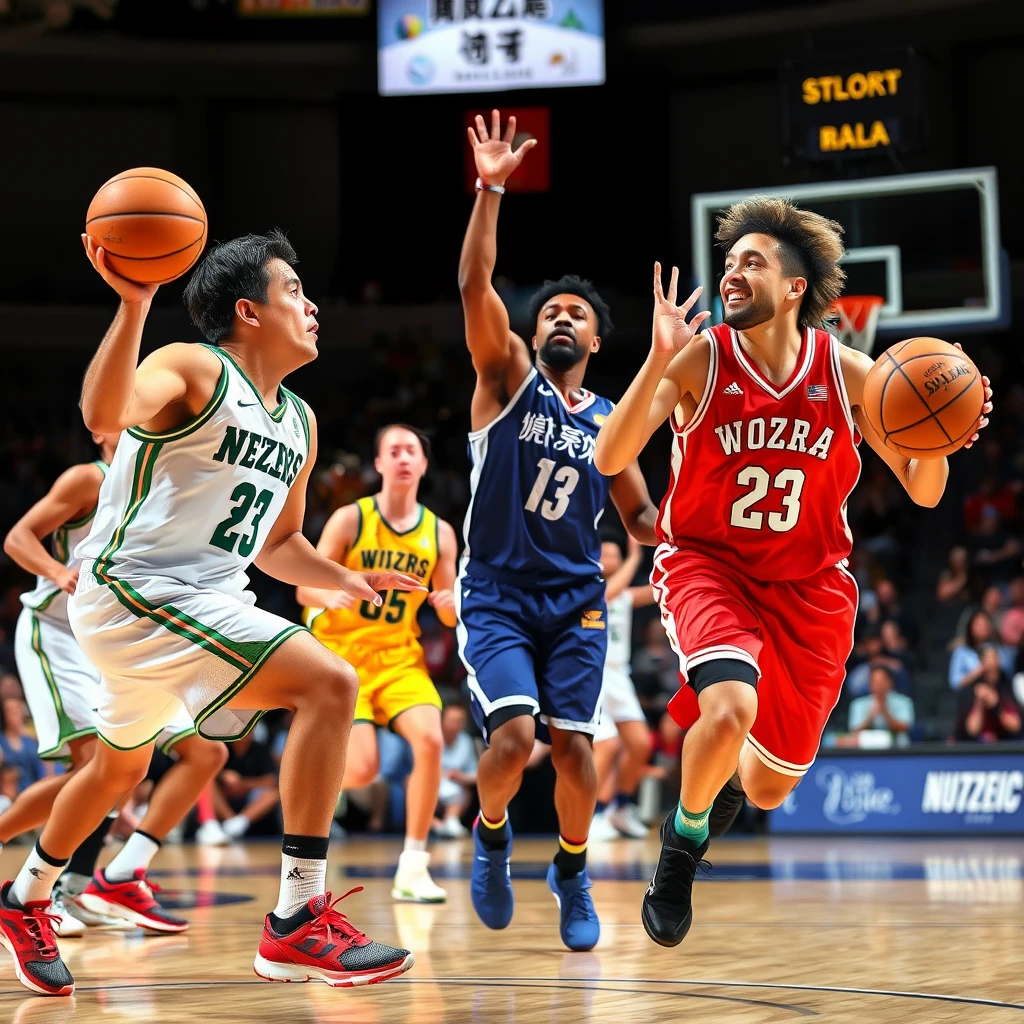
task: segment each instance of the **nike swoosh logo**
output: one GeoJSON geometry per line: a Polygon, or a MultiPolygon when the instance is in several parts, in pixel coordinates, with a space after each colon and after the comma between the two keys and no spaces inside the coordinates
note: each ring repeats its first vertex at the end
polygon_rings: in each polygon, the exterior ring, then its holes
{"type": "Polygon", "coordinates": [[[251,402],[247,402],[239,401],[238,404],[239,407],[249,407],[257,405],[261,403],[255,401],[251,402]]]}

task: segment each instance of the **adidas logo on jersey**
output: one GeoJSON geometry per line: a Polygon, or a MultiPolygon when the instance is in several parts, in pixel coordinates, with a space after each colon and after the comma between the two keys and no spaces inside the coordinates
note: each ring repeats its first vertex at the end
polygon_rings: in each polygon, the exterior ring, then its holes
{"type": "Polygon", "coordinates": [[[738,384],[734,381],[725,388],[722,393],[728,395],[742,395],[743,391],[738,384]]]}

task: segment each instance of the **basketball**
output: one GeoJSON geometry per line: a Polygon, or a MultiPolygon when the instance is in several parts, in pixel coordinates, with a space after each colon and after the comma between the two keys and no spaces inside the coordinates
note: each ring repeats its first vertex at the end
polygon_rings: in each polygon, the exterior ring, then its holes
{"type": "Polygon", "coordinates": [[[104,247],[110,268],[120,276],[139,284],[163,284],[180,277],[194,265],[203,250],[207,235],[207,216],[203,205],[196,192],[183,179],[172,173],[158,168],[141,167],[125,171],[108,180],[96,193],[87,210],[86,232],[96,245],[104,247]]]}
{"type": "Polygon", "coordinates": [[[903,341],[892,346],[875,362],[864,383],[863,407],[868,418],[888,447],[910,458],[937,458],[958,451],[972,436],[984,403],[984,388],[979,370],[963,352],[947,342],[934,338],[920,337],[903,341]]]}

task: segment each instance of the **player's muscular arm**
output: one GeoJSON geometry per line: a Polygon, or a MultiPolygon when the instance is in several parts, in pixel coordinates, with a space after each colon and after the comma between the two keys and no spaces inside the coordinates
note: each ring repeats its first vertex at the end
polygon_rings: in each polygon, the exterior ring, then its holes
{"type": "Polygon", "coordinates": [[[82,518],[95,507],[103,475],[95,465],[72,466],[56,480],[48,493],[27,511],[5,536],[4,552],[25,571],[50,580],[68,593],[74,592],[78,574],[77,569],[71,570],[50,555],[41,540],[67,522],[82,518]]]}
{"type": "MultiPolygon", "coordinates": [[[[865,378],[873,365],[873,360],[866,354],[843,346],[840,351],[840,363],[855,422],[869,445],[893,471],[915,503],[928,507],[935,507],[942,496],[948,475],[948,463],[946,458],[910,459],[888,448],[861,408],[865,378]]],[[[989,423],[987,417],[992,408],[991,398],[992,394],[988,379],[983,377],[986,399],[978,426],[979,430],[989,423]]],[[[975,432],[967,446],[978,438],[975,432]]]]}
{"type": "Polygon", "coordinates": [[[651,348],[643,365],[624,395],[599,431],[595,454],[595,464],[601,473],[609,476],[621,473],[639,454],[657,427],[666,420],[673,408],[688,394],[697,402],[703,393],[709,362],[708,343],[702,339],[694,340],[709,312],[699,312],[687,323],[687,317],[702,292],[699,286],[681,306],[676,304],[678,268],[673,268],[667,297],[662,291],[661,266],[656,262],[654,270],[654,310],[651,348]]]}
{"type": "MultiPolygon", "coordinates": [[[[464,311],[466,338],[478,379],[477,389],[473,402],[473,428],[478,429],[492,419],[529,372],[530,358],[526,346],[511,330],[508,313],[492,282],[497,255],[497,224],[501,194],[480,190],[476,199],[460,257],[459,284],[464,311]]],[[[535,140],[527,140],[514,152],[510,146],[515,133],[515,118],[510,118],[504,138],[500,134],[500,115],[493,110],[490,133],[482,117],[476,117],[476,127],[467,128],[478,173],[483,184],[503,187],[507,178],[535,144],[535,140]]]]}
{"type": "Polygon", "coordinates": [[[310,444],[307,458],[291,487],[284,506],[274,523],[256,562],[261,570],[285,583],[298,587],[331,590],[342,590],[356,598],[379,605],[383,602],[378,591],[391,590],[425,590],[419,580],[406,574],[393,572],[356,572],[340,566],[336,561],[319,553],[301,533],[305,510],[305,497],[309,476],[316,460],[317,448],[316,420],[307,406],[310,434],[310,444]]]}
{"type": "MultiPolygon", "coordinates": [[[[316,551],[339,565],[356,539],[359,527],[359,510],[357,505],[350,504],[336,510],[327,521],[316,546],[316,551]]],[[[336,609],[351,607],[356,601],[352,596],[340,590],[327,590],[299,586],[296,591],[296,599],[299,604],[305,607],[336,609]]]]}
{"type": "Polygon", "coordinates": [[[441,519],[438,534],[439,548],[438,561],[432,577],[432,589],[427,599],[435,611],[442,624],[453,629],[457,623],[453,591],[456,575],[456,560],[458,549],[457,537],[452,526],[441,519]]]}
{"type": "Polygon", "coordinates": [[[643,475],[635,459],[614,477],[609,490],[610,495],[622,522],[628,534],[642,544],[653,546],[658,544],[656,529],[658,510],[652,501],[643,475]]]}

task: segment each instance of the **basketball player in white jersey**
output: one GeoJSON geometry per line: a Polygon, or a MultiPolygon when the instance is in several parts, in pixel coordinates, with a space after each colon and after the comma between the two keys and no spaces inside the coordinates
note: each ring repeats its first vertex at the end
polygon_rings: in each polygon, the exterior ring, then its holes
{"type": "Polygon", "coordinates": [[[249,235],[211,248],[189,281],[185,297],[192,321],[212,344],[174,344],[158,349],[139,364],[140,339],[156,287],[135,284],[111,272],[103,250],[83,236],[89,260],[122,300],[119,309],[85,376],[81,404],[88,429],[121,435],[90,533],[75,552],[83,563],[68,613],[76,638],[102,675],[97,754],[62,790],[39,841],[14,881],[0,887],[0,941],[12,952],[19,981],[38,994],[69,995],[75,984],[57,949],[49,912],[51,890],[72,851],[147,771],[154,740],[184,705],[204,737],[234,739],[246,734],[266,710],[284,707],[295,712],[279,775],[285,828],[279,902],[266,919],[254,967],[258,976],[277,981],[323,980],[336,987],[383,981],[411,967],[411,953],[372,942],[335,909],[325,886],[329,829],[341,783],[358,684],[354,670],[301,627],[252,606],[244,570],[255,560],[266,573],[292,585],[341,590],[380,605],[379,590],[423,589],[418,579],[394,572],[355,573],[318,554],[301,533],[308,476],[316,456],[316,424],[309,407],[281,386],[282,379],[317,356],[316,306],[302,293],[294,250],[277,230],[266,236],[249,235]]]}
{"type": "MultiPolygon", "coordinates": [[[[117,445],[118,435],[93,434],[93,441],[101,447],[101,459],[65,470],[50,489],[12,528],[4,540],[4,551],[25,571],[38,575],[36,589],[22,595],[23,608],[15,633],[15,656],[44,761],[71,759],[70,772],[49,776],[26,788],[0,817],[0,848],[16,836],[45,824],[59,790],[95,755],[97,727],[96,710],[100,693],[100,674],[83,654],[70,628],[67,604],[79,577],[79,563],[73,551],[88,533],[96,511],[100,489],[117,445]],[[41,541],[52,534],[52,555],[41,541]]],[[[53,913],[59,918],[57,933],[63,937],[84,933],[85,925],[132,928],[138,925],[153,931],[180,932],[187,923],[164,912],[155,901],[137,901],[136,871],[144,872],[169,831],[187,814],[204,786],[222,768],[227,756],[226,745],[199,738],[184,707],[157,738],[161,749],[178,760],[154,792],[143,822],[103,873],[105,893],[94,892],[91,883],[106,834],[118,813],[114,809],[76,849],[55,894],[53,913]]]]}
{"type": "Polygon", "coordinates": [[[635,839],[647,835],[647,828],[638,816],[635,798],[637,788],[651,750],[651,735],[631,678],[632,609],[653,604],[654,596],[651,586],[631,586],[641,563],[642,546],[630,535],[625,559],[618,540],[603,540],[601,561],[606,583],[608,640],[601,694],[601,719],[594,736],[594,758],[599,780],[598,805],[590,835],[594,839],[609,839],[621,834],[635,839]]]}

